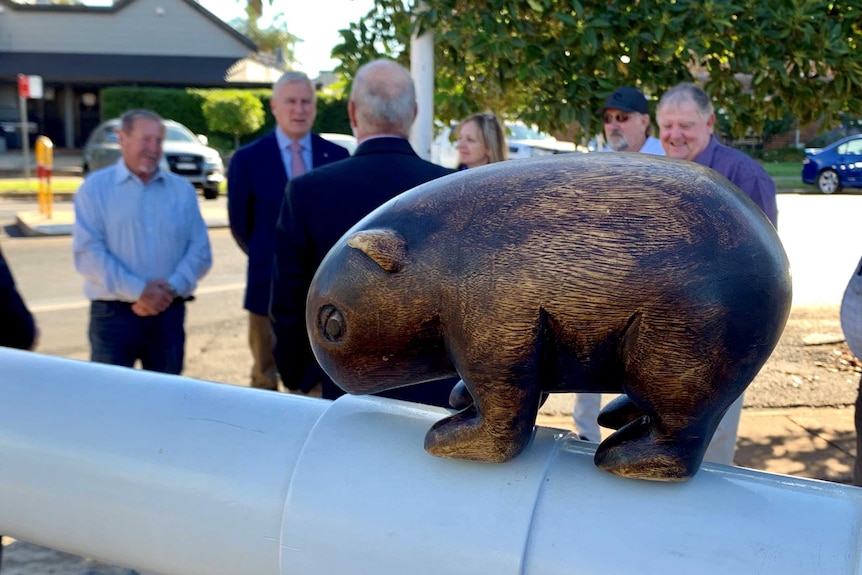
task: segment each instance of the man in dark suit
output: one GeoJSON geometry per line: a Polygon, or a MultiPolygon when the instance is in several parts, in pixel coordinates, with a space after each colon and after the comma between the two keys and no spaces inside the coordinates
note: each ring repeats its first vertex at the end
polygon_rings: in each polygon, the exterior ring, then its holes
{"type": "MultiPolygon", "coordinates": [[[[307,390],[321,381],[323,398],[334,399],[343,393],[324,373],[313,358],[305,327],[305,307],[307,292],[315,271],[328,251],[349,228],[377,207],[400,193],[452,171],[418,158],[407,139],[417,111],[414,85],[409,73],[404,67],[390,60],[376,60],[360,67],[354,80],[348,105],[348,114],[359,145],[351,158],[313,171],[289,183],[276,231],[276,244],[270,312],[276,339],[274,356],[284,385],[289,388],[307,390]]],[[[448,406],[448,395],[455,381],[446,380],[393,390],[382,395],[434,405],[448,406]]]]}
{"type": "Polygon", "coordinates": [[[278,391],[278,379],[272,352],[273,338],[268,313],[276,221],[288,181],[315,167],[346,158],[349,154],[346,149],[330,142],[311,132],[316,113],[316,95],[306,74],[291,71],[284,74],[274,85],[270,106],[278,126],[272,132],[239,150],[233,155],[228,172],[228,212],[232,233],[239,246],[248,255],[247,282],[244,305],[249,312],[249,344],[253,358],[251,386],[278,391]]]}
{"type": "Polygon", "coordinates": [[[16,287],[14,279],[1,250],[0,253],[0,346],[29,350],[33,350],[37,346],[39,333],[34,317],[28,309],[16,287]]]}

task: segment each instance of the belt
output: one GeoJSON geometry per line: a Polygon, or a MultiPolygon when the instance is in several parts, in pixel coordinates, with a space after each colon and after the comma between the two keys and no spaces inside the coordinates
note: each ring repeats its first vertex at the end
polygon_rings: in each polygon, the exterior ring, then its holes
{"type": "MultiPolygon", "coordinates": [[[[131,307],[135,302],[128,302],[120,300],[96,299],[95,298],[94,302],[101,302],[121,305],[131,307]]],[[[178,296],[172,300],[171,305],[175,305],[181,303],[189,302],[194,300],[196,296],[192,296],[184,297],[178,296]]]]}

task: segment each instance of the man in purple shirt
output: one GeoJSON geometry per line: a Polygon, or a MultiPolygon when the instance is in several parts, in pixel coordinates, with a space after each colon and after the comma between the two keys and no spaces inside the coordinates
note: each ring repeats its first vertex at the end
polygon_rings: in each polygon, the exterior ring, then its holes
{"type": "Polygon", "coordinates": [[[711,99],[701,88],[689,83],[682,83],[665,92],[657,105],[657,119],[660,130],[661,143],[668,157],[689,160],[711,168],[725,177],[745,192],[761,209],[773,225],[777,227],[776,189],[773,180],[757,162],[742,152],[720,144],[714,136],[715,113],[711,99]]]}
{"type": "MultiPolygon", "coordinates": [[[[682,83],[665,92],[657,105],[657,120],[660,131],[660,141],[668,157],[692,161],[711,168],[728,179],[749,196],[760,208],[773,225],[777,226],[776,188],[772,179],[757,162],[742,152],[720,144],[713,135],[715,120],[714,107],[709,97],[701,88],[689,83],[682,83]]],[[[706,461],[732,465],[739,422],[744,396],[742,394],[728,409],[715,433],[705,456],[706,461]]]]}

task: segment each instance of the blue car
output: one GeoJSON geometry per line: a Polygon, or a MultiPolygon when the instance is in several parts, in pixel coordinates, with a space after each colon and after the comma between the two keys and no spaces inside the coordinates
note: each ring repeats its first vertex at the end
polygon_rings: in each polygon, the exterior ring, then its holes
{"type": "Polygon", "coordinates": [[[836,193],[844,187],[862,187],[862,134],[844,138],[824,148],[809,148],[805,150],[806,157],[803,162],[802,181],[809,184],[815,184],[821,193],[828,194],[836,193]]]}

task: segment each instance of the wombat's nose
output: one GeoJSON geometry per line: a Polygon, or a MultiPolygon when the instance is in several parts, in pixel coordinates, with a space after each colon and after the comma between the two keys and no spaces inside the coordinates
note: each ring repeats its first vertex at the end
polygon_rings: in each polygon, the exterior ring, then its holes
{"type": "Polygon", "coordinates": [[[346,331],[346,323],[342,314],[338,309],[330,305],[321,308],[319,316],[319,325],[325,339],[331,342],[337,342],[343,339],[346,331]]]}

